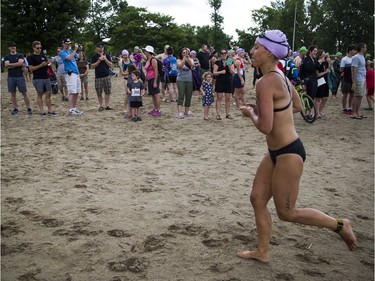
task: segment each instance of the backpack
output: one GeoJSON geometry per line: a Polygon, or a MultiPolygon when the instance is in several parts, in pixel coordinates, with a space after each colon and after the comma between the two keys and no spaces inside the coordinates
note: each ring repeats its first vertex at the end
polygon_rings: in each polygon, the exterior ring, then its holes
{"type": "Polygon", "coordinates": [[[177,76],[178,74],[177,60],[174,56],[170,56],[169,58],[168,56],[168,63],[169,75],[172,76],[177,76]]]}
{"type": "Polygon", "coordinates": [[[289,80],[293,80],[297,79],[299,75],[298,70],[298,69],[293,61],[288,59],[285,64],[285,74],[289,80]]]}
{"type": "Polygon", "coordinates": [[[151,64],[152,59],[155,59],[157,61],[157,65],[158,73],[159,77],[163,77],[165,73],[165,67],[162,62],[158,59],[157,59],[154,57],[152,57],[150,62],[150,66],[148,67],[152,66],[152,62],[151,64]]]}

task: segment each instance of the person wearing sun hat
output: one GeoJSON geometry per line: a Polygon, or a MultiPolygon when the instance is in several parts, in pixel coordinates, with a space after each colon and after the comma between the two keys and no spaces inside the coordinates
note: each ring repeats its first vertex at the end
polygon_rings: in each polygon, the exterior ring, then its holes
{"type": "Polygon", "coordinates": [[[161,97],[160,96],[160,86],[159,88],[160,80],[160,76],[158,72],[158,65],[157,60],[154,55],[155,55],[155,52],[153,47],[149,45],[148,45],[142,50],[144,51],[147,58],[147,60],[145,66],[147,85],[148,92],[152,97],[154,108],[153,110],[149,112],[152,116],[156,117],[161,115],[160,106],[161,97]]]}
{"type": "Polygon", "coordinates": [[[269,153],[264,156],[257,170],[251,191],[250,200],[253,205],[257,230],[257,247],[253,250],[240,251],[236,254],[241,258],[252,259],[266,263],[270,262],[270,251],[269,246],[271,238],[272,224],[271,216],[267,206],[268,202],[273,198],[277,214],[281,220],[300,224],[328,228],[339,234],[350,250],[354,250],[356,246],[356,238],[348,219],[336,219],[318,210],[310,208],[296,208],[296,202],[306,154],[302,143],[298,136],[294,125],[293,114],[299,112],[302,107],[298,94],[291,83],[277,66],[279,58],[285,57],[288,52],[288,43],[285,34],[279,30],[270,30],[258,36],[254,46],[251,51],[254,66],[261,68],[264,75],[256,85],[256,103],[241,107],[242,114],[249,118],[258,130],[265,135],[269,153]]]}

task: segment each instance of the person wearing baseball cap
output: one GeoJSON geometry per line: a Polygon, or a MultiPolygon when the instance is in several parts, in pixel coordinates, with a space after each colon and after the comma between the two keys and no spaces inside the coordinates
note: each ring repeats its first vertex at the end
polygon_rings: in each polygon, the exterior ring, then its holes
{"type": "Polygon", "coordinates": [[[112,61],[110,55],[104,52],[104,43],[100,42],[96,44],[97,52],[92,58],[92,62],[91,67],[95,69],[95,89],[98,97],[99,107],[99,111],[108,110],[114,110],[110,106],[111,84],[110,68],[112,68],[112,61]],[[105,106],[103,106],[103,91],[104,93],[104,102],[105,106]]]}
{"type": "Polygon", "coordinates": [[[332,63],[333,73],[331,76],[333,79],[334,87],[332,87],[331,92],[332,90],[332,95],[333,97],[337,97],[337,94],[341,80],[341,75],[340,66],[342,57],[342,53],[341,52],[337,52],[334,60],[332,63]]]}
{"type": "Polygon", "coordinates": [[[23,54],[17,52],[16,44],[13,40],[8,43],[9,54],[4,56],[4,66],[8,68],[8,76],[7,78],[8,90],[11,94],[11,98],[13,107],[11,114],[16,116],[19,112],[16,94],[17,92],[17,87],[23,96],[25,104],[27,109],[27,113],[30,115],[32,114],[32,110],[30,107],[30,99],[27,92],[26,82],[24,77],[22,68],[24,64],[25,60],[23,54]]]}
{"type": "Polygon", "coordinates": [[[305,46],[302,46],[297,53],[298,53],[295,57],[293,61],[297,68],[299,69],[303,59],[306,56],[307,50],[305,46]]]}
{"type": "Polygon", "coordinates": [[[71,48],[72,41],[68,38],[64,38],[62,44],[63,42],[63,50],[60,52],[60,56],[64,64],[65,68],[65,79],[68,92],[69,109],[68,114],[70,116],[79,116],[84,113],[77,109],[77,104],[78,96],[81,92],[81,82],[78,69],[77,62],[78,55],[77,52],[79,45],[76,43],[73,50],[71,48]]]}
{"type": "Polygon", "coordinates": [[[304,147],[296,131],[293,119],[293,114],[300,111],[302,107],[298,94],[291,83],[277,66],[279,58],[285,57],[288,53],[289,46],[285,34],[279,30],[270,30],[259,35],[251,51],[254,67],[260,67],[264,75],[258,82],[256,86],[256,103],[251,104],[241,107],[242,114],[249,118],[258,130],[265,135],[265,139],[268,147],[268,152],[263,158],[257,170],[253,184],[250,197],[254,210],[257,232],[257,247],[253,250],[246,250],[236,253],[240,258],[253,259],[266,263],[270,262],[270,246],[272,223],[270,212],[267,207],[268,203],[272,197],[279,218],[285,221],[306,225],[326,228],[338,233],[349,249],[353,251],[356,247],[356,238],[348,219],[336,219],[316,209],[308,208],[295,208],[306,155],[304,147]]]}

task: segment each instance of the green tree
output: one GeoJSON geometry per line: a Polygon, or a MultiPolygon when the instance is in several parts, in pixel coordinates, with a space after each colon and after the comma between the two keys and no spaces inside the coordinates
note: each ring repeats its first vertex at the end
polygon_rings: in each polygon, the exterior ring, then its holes
{"type": "Polygon", "coordinates": [[[194,38],[195,31],[195,27],[189,25],[179,26],[173,22],[173,17],[162,15],[158,13],[150,13],[144,8],[139,8],[131,6],[126,7],[122,7],[115,19],[116,24],[111,35],[111,39],[110,42],[114,49],[119,50],[124,48],[131,49],[135,46],[145,47],[147,45],[152,45],[157,52],[162,52],[166,43],[176,48],[182,46],[188,42],[188,38],[194,38]]]}
{"type": "Polygon", "coordinates": [[[250,34],[257,35],[251,32],[257,32],[272,29],[279,29],[286,33],[290,44],[292,44],[293,37],[295,8],[297,6],[295,36],[295,50],[303,45],[308,46],[312,44],[318,45],[318,47],[330,52],[345,51],[347,44],[363,42],[369,46],[373,47],[374,30],[373,26],[374,18],[374,10],[373,1],[369,0],[350,0],[346,1],[324,0],[313,0],[309,1],[299,0],[277,0],[271,3],[271,7],[264,7],[253,11],[252,18],[258,27],[257,29],[250,29],[250,34]]]}
{"type": "Polygon", "coordinates": [[[115,15],[122,9],[126,9],[127,5],[128,5],[126,1],[116,0],[90,0],[90,7],[88,12],[88,16],[86,20],[86,24],[85,26],[86,32],[94,42],[99,42],[105,38],[109,38],[112,32],[115,27],[115,15]]]}
{"type": "Polygon", "coordinates": [[[222,25],[223,25],[224,20],[223,16],[221,16],[219,11],[221,7],[222,3],[222,0],[208,0],[209,7],[210,6],[213,10],[214,11],[210,14],[211,18],[211,22],[213,23],[212,32],[212,42],[216,49],[224,48],[228,48],[232,39],[232,38],[226,35],[223,31],[222,25]]]}
{"type": "Polygon", "coordinates": [[[65,0],[63,4],[59,1],[52,0],[48,1],[41,1],[37,3],[33,0],[3,0],[1,3],[1,20],[2,42],[2,47],[6,50],[6,43],[10,40],[16,41],[19,50],[24,52],[31,51],[31,43],[36,40],[41,41],[44,48],[51,52],[57,46],[61,45],[61,42],[64,37],[70,37],[74,38],[79,32],[79,28],[83,26],[83,21],[86,17],[87,12],[89,5],[89,0],[74,1],[72,0],[65,0]]]}
{"type": "Polygon", "coordinates": [[[359,43],[363,42],[367,44],[368,48],[368,52],[374,54],[374,47],[373,43],[374,37],[374,2],[371,0],[351,0],[343,1],[324,0],[322,7],[325,12],[321,27],[317,31],[321,34],[320,43],[331,52],[341,51],[345,53],[348,45],[355,43],[359,43]]]}

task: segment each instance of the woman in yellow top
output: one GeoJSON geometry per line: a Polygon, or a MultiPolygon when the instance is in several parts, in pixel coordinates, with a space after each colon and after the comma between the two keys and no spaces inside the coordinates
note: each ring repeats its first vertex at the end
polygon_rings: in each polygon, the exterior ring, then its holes
{"type": "Polygon", "coordinates": [[[269,153],[265,155],[258,168],[253,183],[250,200],[254,210],[258,236],[257,249],[250,251],[246,250],[237,253],[238,257],[253,259],[263,262],[269,262],[270,258],[269,249],[269,244],[271,236],[272,223],[267,204],[272,197],[280,220],[302,224],[328,228],[338,233],[345,242],[350,250],[354,250],[356,246],[356,238],[348,219],[336,219],[318,210],[310,208],[299,208],[295,207],[305,158],[305,151],[295,129],[293,118],[293,113],[301,111],[301,104],[297,93],[283,73],[277,67],[278,59],[286,57],[288,53],[289,47],[286,36],[280,30],[270,30],[259,35],[252,50],[253,63],[254,67],[260,67],[264,76],[259,80],[256,86],[256,104],[251,104],[241,107],[242,113],[252,121],[257,129],[265,135],[269,153]]]}

